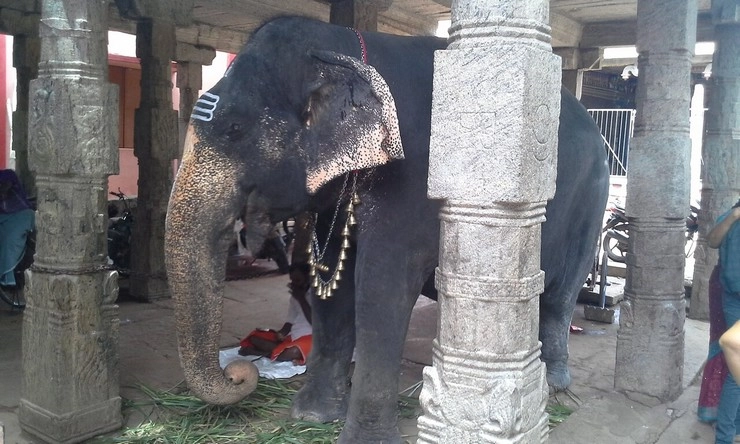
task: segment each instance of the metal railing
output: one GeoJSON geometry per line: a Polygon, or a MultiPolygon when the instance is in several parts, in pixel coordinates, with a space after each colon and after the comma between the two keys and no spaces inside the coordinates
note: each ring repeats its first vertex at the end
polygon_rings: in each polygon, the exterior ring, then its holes
{"type": "Polygon", "coordinates": [[[588,111],[600,129],[607,150],[609,166],[611,175],[625,176],[627,171],[629,146],[634,126],[635,110],[631,109],[589,109],[588,111]]]}

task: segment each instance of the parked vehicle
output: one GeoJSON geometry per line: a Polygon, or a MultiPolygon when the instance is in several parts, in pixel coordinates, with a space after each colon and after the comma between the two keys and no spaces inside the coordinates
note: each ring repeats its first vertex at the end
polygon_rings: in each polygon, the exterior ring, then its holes
{"type": "Polygon", "coordinates": [[[131,237],[134,220],[132,212],[127,198],[119,188],[118,192],[110,192],[111,195],[118,197],[119,201],[123,203],[123,211],[119,213],[118,205],[109,204],[108,209],[109,223],[107,233],[108,256],[112,264],[121,275],[126,276],[130,273],[131,237]]]}
{"type": "Polygon", "coordinates": [[[20,261],[13,270],[16,286],[0,286],[0,299],[10,306],[14,310],[22,310],[26,307],[26,302],[24,294],[25,278],[25,271],[33,264],[36,247],[36,231],[34,230],[29,232],[26,238],[25,249],[22,257],[20,261]]]}
{"type": "MultiPolygon", "coordinates": [[[[602,231],[605,233],[604,238],[604,248],[609,259],[617,262],[624,263],[626,254],[628,249],[629,233],[629,222],[625,214],[625,208],[615,205],[609,209],[610,215],[602,231]]],[[[698,216],[699,208],[695,206],[691,205],[689,214],[686,218],[686,240],[685,253],[686,257],[690,257],[694,253],[696,236],[699,228],[698,221],[698,216]]]]}

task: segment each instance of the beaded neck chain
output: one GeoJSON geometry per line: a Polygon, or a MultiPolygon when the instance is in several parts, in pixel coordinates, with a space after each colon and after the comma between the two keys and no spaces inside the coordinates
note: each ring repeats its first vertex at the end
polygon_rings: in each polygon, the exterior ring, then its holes
{"type": "Polygon", "coordinates": [[[322,262],[343,202],[347,189],[349,174],[346,174],[332,220],[323,248],[319,243],[315,229],[315,224],[308,250],[309,255],[310,275],[312,279],[312,285],[318,298],[324,300],[333,296],[333,292],[337,289],[344,270],[344,262],[347,258],[347,251],[351,245],[349,239],[351,235],[350,228],[356,225],[356,220],[354,216],[354,207],[361,203],[356,191],[357,181],[357,174],[352,174],[352,184],[347,203],[344,208],[347,215],[345,224],[341,234],[342,240],[336,267],[329,280],[324,280],[320,273],[329,273],[330,267],[322,262]]]}

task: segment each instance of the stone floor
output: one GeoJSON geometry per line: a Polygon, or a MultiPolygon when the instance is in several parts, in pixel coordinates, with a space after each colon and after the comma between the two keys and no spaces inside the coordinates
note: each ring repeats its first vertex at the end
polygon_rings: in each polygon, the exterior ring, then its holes
{"type": "MultiPolygon", "coordinates": [[[[578,405],[578,410],[551,433],[549,442],[558,444],[689,443],[712,443],[714,435],[711,427],[697,421],[695,414],[699,390],[697,378],[706,356],[708,337],[708,323],[688,320],[686,324],[686,363],[684,367],[685,392],[676,402],[658,406],[646,406],[630,400],[613,390],[613,382],[617,324],[603,324],[584,319],[582,304],[578,306],[573,323],[582,328],[583,332],[571,334],[570,344],[573,396],[559,395],[564,402],[578,405]]],[[[120,304],[120,336],[121,396],[136,397],[133,386],[140,383],[157,388],[170,388],[182,380],[175,342],[171,301],[165,300],[147,304],[123,300],[120,304]]],[[[262,278],[228,281],[224,304],[225,312],[221,347],[235,346],[243,336],[254,327],[278,327],[282,325],[289,298],[286,276],[269,273],[262,278]]],[[[5,428],[5,444],[25,444],[39,442],[20,431],[16,415],[20,394],[20,362],[22,314],[12,313],[0,305],[0,422],[5,428]]],[[[436,303],[421,297],[413,315],[404,353],[400,390],[421,380],[422,367],[431,362],[431,342],[435,334],[437,310],[436,303]]],[[[409,443],[415,443],[415,422],[401,423],[401,428],[409,443]]],[[[610,295],[621,292],[622,279],[611,278],[610,295]]],[[[257,262],[255,270],[271,271],[272,263],[257,262]]]]}

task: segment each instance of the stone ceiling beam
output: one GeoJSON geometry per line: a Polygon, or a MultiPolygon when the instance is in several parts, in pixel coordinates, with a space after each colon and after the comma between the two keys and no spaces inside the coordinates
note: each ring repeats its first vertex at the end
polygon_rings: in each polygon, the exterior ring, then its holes
{"type": "MultiPolygon", "coordinates": [[[[584,26],[580,47],[598,47],[635,45],[637,28],[636,23],[636,18],[632,20],[599,22],[588,24],[584,26]]],[[[707,13],[698,14],[697,23],[696,42],[711,41],[714,39],[711,15],[707,13]]]]}
{"type": "Polygon", "coordinates": [[[31,11],[24,9],[16,9],[0,5],[0,32],[12,35],[38,35],[38,26],[40,19],[40,13],[37,11],[31,11]]]}
{"type": "Polygon", "coordinates": [[[145,18],[150,18],[173,23],[178,26],[186,26],[192,23],[192,13],[195,0],[159,0],[155,1],[149,0],[115,0],[115,3],[119,10],[122,17],[134,20],[145,18]]]}
{"type": "Polygon", "coordinates": [[[550,22],[552,37],[552,47],[579,47],[583,32],[583,24],[566,16],[550,11],[550,22]]]}

